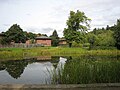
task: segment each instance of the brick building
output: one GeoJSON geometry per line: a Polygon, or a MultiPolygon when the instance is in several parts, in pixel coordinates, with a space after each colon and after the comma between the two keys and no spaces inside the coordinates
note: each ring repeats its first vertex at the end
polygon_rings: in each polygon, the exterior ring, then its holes
{"type": "Polygon", "coordinates": [[[66,39],[59,39],[59,45],[67,45],[66,39]]]}
{"type": "Polygon", "coordinates": [[[51,38],[44,36],[39,36],[41,37],[36,37],[36,44],[40,44],[44,46],[51,46],[51,38]]]}

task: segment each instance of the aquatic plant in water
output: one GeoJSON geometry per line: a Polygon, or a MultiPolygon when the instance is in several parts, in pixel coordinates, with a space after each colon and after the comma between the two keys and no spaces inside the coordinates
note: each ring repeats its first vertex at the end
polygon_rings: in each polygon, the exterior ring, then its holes
{"type": "Polygon", "coordinates": [[[114,58],[104,57],[97,57],[91,56],[89,57],[68,57],[65,66],[64,64],[64,69],[62,66],[57,69],[59,70],[53,70],[52,73],[52,83],[55,84],[80,84],[97,83],[116,83],[120,82],[120,59],[115,57],[114,58]]]}

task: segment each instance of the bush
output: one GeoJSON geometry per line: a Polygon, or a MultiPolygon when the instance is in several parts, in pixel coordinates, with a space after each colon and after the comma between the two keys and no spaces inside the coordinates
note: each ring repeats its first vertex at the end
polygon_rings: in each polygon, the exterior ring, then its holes
{"type": "Polygon", "coordinates": [[[75,47],[81,47],[82,49],[83,45],[84,44],[73,42],[72,46],[75,47]]]}

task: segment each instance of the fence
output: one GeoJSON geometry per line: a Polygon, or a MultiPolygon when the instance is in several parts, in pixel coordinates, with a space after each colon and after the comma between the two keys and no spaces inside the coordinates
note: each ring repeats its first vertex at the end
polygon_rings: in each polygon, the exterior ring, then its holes
{"type": "Polygon", "coordinates": [[[13,43],[15,44],[5,45],[0,45],[0,48],[18,48],[18,47],[22,48],[26,48],[39,47],[43,47],[45,45],[39,44],[31,44],[19,43],[13,43]]]}

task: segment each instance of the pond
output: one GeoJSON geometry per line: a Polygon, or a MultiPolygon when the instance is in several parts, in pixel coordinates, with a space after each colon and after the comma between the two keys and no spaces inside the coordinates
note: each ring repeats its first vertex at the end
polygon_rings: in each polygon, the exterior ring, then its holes
{"type": "Polygon", "coordinates": [[[49,71],[53,70],[53,68],[57,68],[55,67],[59,66],[59,63],[64,63],[66,59],[61,57],[38,57],[40,58],[35,58],[27,60],[17,60],[1,61],[0,64],[0,84],[50,84],[50,81],[51,79],[49,71]],[[54,60],[51,60],[52,59],[54,60]]]}
{"type": "Polygon", "coordinates": [[[44,57],[41,57],[29,59],[21,60],[16,60],[0,61],[0,84],[75,84],[98,83],[113,83],[120,82],[120,58],[118,57],[113,57],[95,56],[86,56],[82,57],[68,56],[64,57],[52,56],[48,56],[44,57]]]}

